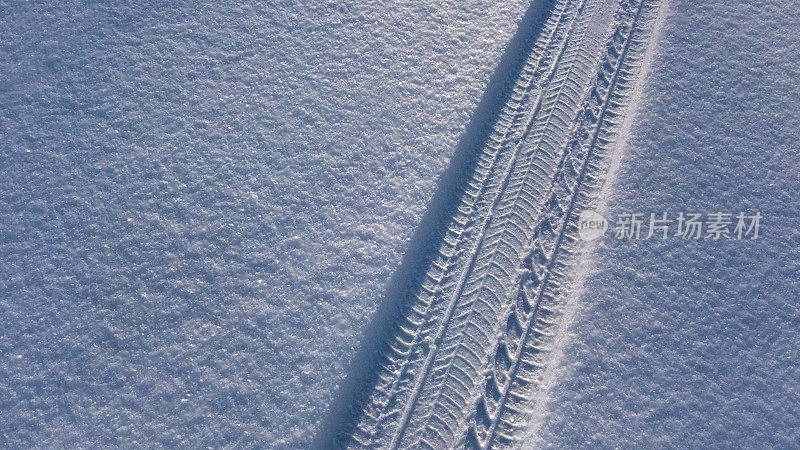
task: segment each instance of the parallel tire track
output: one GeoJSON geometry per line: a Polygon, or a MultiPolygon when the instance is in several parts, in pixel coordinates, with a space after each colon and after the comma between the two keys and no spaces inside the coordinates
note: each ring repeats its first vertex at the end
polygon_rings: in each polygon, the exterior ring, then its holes
{"type": "Polygon", "coordinates": [[[553,331],[559,320],[564,292],[568,291],[574,252],[577,214],[594,193],[603,171],[603,160],[614,141],[646,43],[658,0],[553,0],[541,32],[521,62],[522,69],[479,155],[473,172],[463,179],[461,202],[420,286],[409,300],[410,308],[397,324],[384,352],[376,383],[350,440],[350,446],[371,448],[448,447],[488,448],[512,444],[526,425],[528,412],[549,358],[553,331]]]}

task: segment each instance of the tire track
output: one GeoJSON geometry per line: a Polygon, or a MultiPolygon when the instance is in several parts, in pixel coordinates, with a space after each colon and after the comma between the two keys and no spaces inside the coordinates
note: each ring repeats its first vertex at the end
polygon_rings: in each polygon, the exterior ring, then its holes
{"type": "MultiPolygon", "coordinates": [[[[585,156],[575,177],[575,184],[569,185],[566,176],[560,178],[563,182],[558,197],[567,203],[554,245],[542,274],[538,290],[534,293],[519,288],[515,293],[515,298],[525,294],[526,302],[514,306],[507,312],[509,319],[519,321],[518,306],[530,305],[524,328],[513,326],[507,327],[506,334],[510,339],[519,338],[517,349],[507,374],[505,385],[496,399],[497,405],[492,416],[487,410],[490,425],[483,444],[476,439],[480,433],[476,428],[469,428],[466,434],[470,447],[489,448],[497,441],[510,444],[514,438],[515,424],[508,416],[520,415],[520,408],[508,408],[508,414],[502,416],[511,402],[523,403],[530,397],[527,392],[543,362],[534,363],[524,358],[525,353],[541,354],[545,351],[542,338],[547,336],[547,329],[552,328],[557,306],[555,302],[558,283],[566,278],[563,271],[554,270],[556,264],[568,265],[557,258],[564,244],[569,238],[570,227],[574,228],[574,220],[569,220],[581,202],[581,187],[586,177],[592,172],[598,172],[596,159],[607,151],[620,123],[615,120],[623,111],[635,73],[636,64],[643,55],[647,42],[647,29],[640,26],[647,5],[651,13],[657,10],[644,0],[629,12],[630,22],[624,21],[618,26],[609,44],[589,101],[584,110],[584,117],[578,129],[588,130],[591,138],[585,146],[585,156]]],[[[567,174],[566,157],[562,163],[560,173],[567,174]]],[[[528,270],[532,269],[532,258],[527,258],[526,263],[528,270]]],[[[477,401],[487,403],[485,394],[477,401]]],[[[490,395],[498,391],[488,390],[490,395]]],[[[645,17],[646,22],[653,17],[645,17]]]]}
{"type": "Polygon", "coordinates": [[[460,204],[422,282],[386,346],[376,384],[351,437],[350,446],[371,448],[450,447],[489,448],[513,443],[518,428],[524,426],[543,366],[547,366],[551,332],[559,317],[559,293],[568,288],[575,241],[576,208],[586,203],[602,174],[603,156],[614,139],[647,38],[650,16],[659,0],[559,0],[551,3],[542,31],[523,59],[522,70],[479,155],[473,173],[464,179],[460,204]]]}
{"type": "Polygon", "coordinates": [[[428,348],[424,341],[434,329],[436,318],[440,316],[441,302],[447,292],[453,289],[452,273],[458,270],[465,251],[463,247],[470,236],[470,230],[487,219],[485,200],[487,191],[495,190],[490,178],[504,159],[504,151],[519,140],[519,123],[530,114],[525,107],[530,100],[531,93],[536,87],[536,81],[541,75],[542,67],[554,64],[548,58],[564,31],[562,19],[571,1],[561,1],[554,4],[545,26],[544,38],[536,41],[520,78],[515,84],[510,99],[501,112],[497,124],[492,131],[480,157],[475,173],[466,184],[465,192],[453,221],[445,236],[442,248],[432,263],[408,316],[399,324],[396,336],[388,349],[379,384],[361,420],[353,437],[357,444],[369,446],[381,443],[372,440],[385,423],[391,421],[398,413],[393,407],[403,395],[409,391],[408,382],[415,368],[414,353],[428,348]]]}

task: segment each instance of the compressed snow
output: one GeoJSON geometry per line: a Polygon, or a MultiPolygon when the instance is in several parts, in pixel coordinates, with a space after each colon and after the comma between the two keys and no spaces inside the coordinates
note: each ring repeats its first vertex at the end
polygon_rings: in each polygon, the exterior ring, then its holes
{"type": "Polygon", "coordinates": [[[796,447],[800,444],[800,256],[800,163],[797,157],[800,101],[797,89],[800,20],[794,2],[704,1],[672,0],[664,38],[656,57],[648,88],[621,166],[608,213],[612,219],[623,213],[699,212],[762,213],[760,238],[687,241],[677,238],[632,241],[606,236],[590,259],[591,272],[582,292],[560,370],[531,444],[558,448],[637,447],[735,448],[796,447]]]}
{"type": "Polygon", "coordinates": [[[319,419],[325,414],[363,332],[435,187],[435,179],[447,163],[527,2],[506,2],[238,2],[0,2],[0,356],[0,446],[159,445],[201,447],[228,444],[299,448],[310,442],[319,419]]]}

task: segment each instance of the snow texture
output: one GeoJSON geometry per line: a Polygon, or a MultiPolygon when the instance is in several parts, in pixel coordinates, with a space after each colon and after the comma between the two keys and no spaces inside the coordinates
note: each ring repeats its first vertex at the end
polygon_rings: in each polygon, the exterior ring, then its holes
{"type": "Polygon", "coordinates": [[[797,88],[800,21],[793,1],[737,1],[728,2],[672,0],[662,41],[608,209],[610,218],[625,212],[762,212],[762,235],[756,240],[685,241],[680,239],[633,241],[604,238],[594,253],[561,366],[531,445],[560,448],[637,447],[684,448],[793,448],[800,445],[800,276],[800,164],[797,157],[800,101],[797,88]]]}
{"type": "Polygon", "coordinates": [[[408,241],[525,8],[526,1],[274,2],[29,2],[0,0],[0,447],[118,445],[189,446],[254,445],[297,448],[307,445],[330,403],[408,241]]]}
{"type": "MultiPolygon", "coordinates": [[[[357,348],[368,349],[378,309],[406,279],[401,254],[425,248],[412,234],[426,224],[423,212],[448,185],[435,182],[483,118],[480,103],[492,106],[492,76],[514,50],[512,37],[531,2],[430,1],[368,2],[309,1],[273,2],[82,1],[32,2],[0,0],[0,447],[48,447],[131,446],[304,448],[340,412],[333,400],[359,388],[357,348]],[[357,382],[337,392],[348,373],[357,382]]],[[[538,403],[529,445],[560,447],[800,447],[800,220],[798,142],[800,24],[793,1],[671,1],[664,35],[605,212],[761,212],[763,221],[759,240],[602,240],[588,257],[584,284],[576,293],[574,317],[543,402],[538,403]]]]}

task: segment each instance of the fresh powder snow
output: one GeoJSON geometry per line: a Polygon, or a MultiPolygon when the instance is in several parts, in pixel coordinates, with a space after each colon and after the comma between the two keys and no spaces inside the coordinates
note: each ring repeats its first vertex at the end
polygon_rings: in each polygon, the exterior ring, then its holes
{"type": "Polygon", "coordinates": [[[533,419],[532,448],[660,447],[675,448],[794,448],[800,445],[800,204],[800,169],[799,66],[800,25],[795,2],[701,1],[671,0],[650,76],[611,192],[606,215],[610,220],[624,213],[664,214],[675,221],[679,213],[733,213],[731,232],[739,212],[762,216],[758,239],[685,239],[675,236],[675,222],[669,239],[633,240],[615,238],[612,228],[586,262],[586,281],[576,303],[574,325],[566,335],[561,365],[551,377],[552,390],[533,419]]]}
{"type": "Polygon", "coordinates": [[[44,2],[0,1],[0,365],[0,447],[122,445],[199,447],[231,445],[299,448],[308,445],[331,402],[369,322],[450,157],[527,5],[523,2],[400,1],[392,3],[320,1],[274,2],[44,2]]]}

